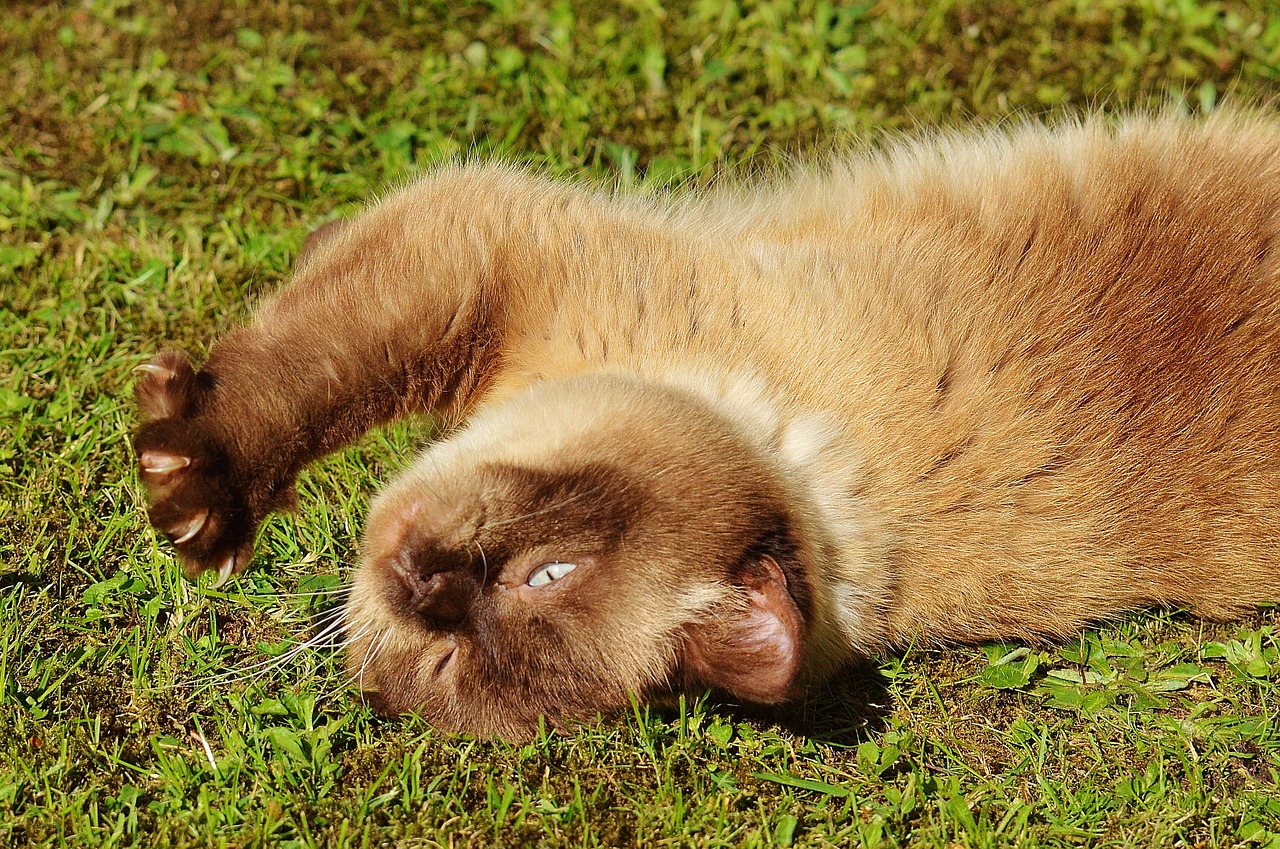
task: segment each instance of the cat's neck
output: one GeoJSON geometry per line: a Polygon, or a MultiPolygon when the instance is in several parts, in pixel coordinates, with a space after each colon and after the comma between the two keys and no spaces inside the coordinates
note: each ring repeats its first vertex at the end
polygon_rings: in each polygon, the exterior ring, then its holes
{"type": "Polygon", "coordinates": [[[856,658],[874,654],[888,639],[887,615],[894,591],[893,540],[887,520],[872,507],[864,492],[859,469],[864,465],[858,448],[833,417],[803,409],[759,374],[748,369],[722,370],[700,366],[655,368],[643,377],[695,395],[736,427],[740,435],[773,461],[778,475],[793,497],[793,504],[802,515],[817,555],[814,579],[816,603],[810,634],[809,672],[819,676],[856,658]]]}

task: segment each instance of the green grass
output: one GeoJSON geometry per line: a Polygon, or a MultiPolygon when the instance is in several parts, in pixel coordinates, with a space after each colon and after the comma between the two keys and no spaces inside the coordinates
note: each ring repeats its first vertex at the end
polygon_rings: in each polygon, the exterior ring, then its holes
{"type": "Polygon", "coordinates": [[[0,11],[0,608],[0,843],[22,846],[393,845],[1280,846],[1280,616],[1271,609],[1243,623],[1213,626],[1170,612],[1134,617],[1063,647],[973,647],[884,658],[788,714],[762,716],[702,702],[666,712],[635,711],[572,735],[549,734],[524,747],[443,735],[416,721],[376,719],[342,685],[331,650],[307,651],[244,682],[230,679],[312,634],[352,558],[369,491],[403,464],[423,435],[394,427],[315,467],[301,481],[301,511],[265,527],[257,570],[217,593],[187,583],[147,526],[128,448],[130,367],[164,345],[199,351],[283,277],[307,227],[358,205],[407,173],[470,150],[615,182],[633,192],[699,184],[888,131],[1178,100],[1204,110],[1226,95],[1267,101],[1280,83],[1280,19],[1268,1],[1082,0],[829,4],[699,2],[665,9],[653,0],[574,6],[495,0],[483,5],[275,0],[86,0],[74,3],[8,2],[0,11]]]}

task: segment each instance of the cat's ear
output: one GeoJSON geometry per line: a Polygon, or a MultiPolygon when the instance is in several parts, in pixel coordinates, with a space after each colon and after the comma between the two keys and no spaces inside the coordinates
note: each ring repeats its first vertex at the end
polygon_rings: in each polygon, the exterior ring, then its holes
{"type": "Polygon", "coordinates": [[[301,248],[294,264],[301,264],[320,247],[328,242],[338,235],[348,226],[348,222],[342,219],[338,219],[324,224],[317,228],[308,235],[301,248]]]}
{"type": "Polygon", "coordinates": [[[787,580],[777,561],[767,555],[757,555],[745,564],[741,578],[746,605],[731,612],[693,624],[686,629],[684,671],[690,682],[723,690],[747,701],[765,704],[780,703],[793,696],[805,654],[805,631],[803,617],[788,589],[787,580]]]}
{"type": "Polygon", "coordinates": [[[187,355],[177,351],[166,351],[133,370],[142,376],[135,385],[135,397],[143,422],[162,419],[185,418],[192,412],[197,388],[196,373],[187,355]]]}

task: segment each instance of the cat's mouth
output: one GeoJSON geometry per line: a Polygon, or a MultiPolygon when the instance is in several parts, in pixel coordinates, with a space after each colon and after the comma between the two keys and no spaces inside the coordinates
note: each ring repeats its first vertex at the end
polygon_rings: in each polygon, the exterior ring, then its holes
{"type": "Polygon", "coordinates": [[[487,654],[476,644],[444,635],[414,649],[395,638],[364,638],[347,646],[347,663],[364,699],[376,713],[389,716],[415,713],[444,731],[501,737],[515,742],[534,735],[541,723],[562,730],[624,707],[628,697],[608,679],[613,670],[559,664],[553,667],[527,656],[498,658],[487,654]]]}

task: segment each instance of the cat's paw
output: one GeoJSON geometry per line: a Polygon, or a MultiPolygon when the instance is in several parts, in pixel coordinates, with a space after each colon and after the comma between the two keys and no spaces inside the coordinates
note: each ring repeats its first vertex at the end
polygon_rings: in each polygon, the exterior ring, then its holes
{"type": "Polygon", "coordinates": [[[134,439],[142,480],[150,495],[149,520],[174,546],[188,576],[194,577],[205,570],[217,570],[219,584],[245,568],[251,558],[257,521],[245,483],[238,479],[232,458],[213,433],[199,406],[204,390],[187,356],[173,351],[163,353],[135,370],[142,374],[134,390],[143,423],[134,439]]]}

